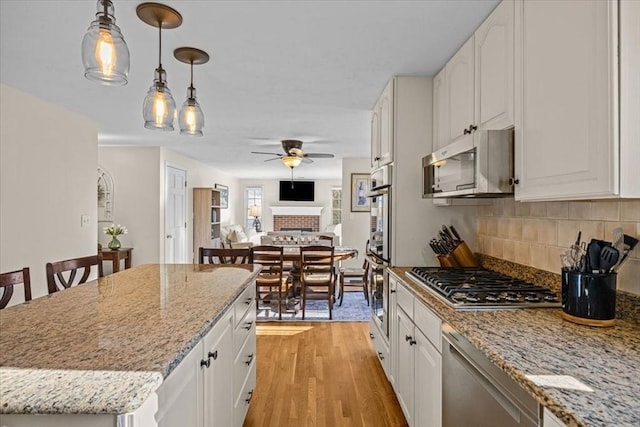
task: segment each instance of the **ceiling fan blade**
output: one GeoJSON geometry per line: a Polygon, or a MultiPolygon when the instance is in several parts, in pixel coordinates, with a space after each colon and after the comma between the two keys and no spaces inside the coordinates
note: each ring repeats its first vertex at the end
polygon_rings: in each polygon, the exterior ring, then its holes
{"type": "Polygon", "coordinates": [[[313,160],[309,159],[311,158],[303,157],[302,159],[302,163],[307,163],[305,164],[313,163],[313,160]]]}
{"type": "Polygon", "coordinates": [[[264,162],[267,162],[275,160],[279,160],[282,158],[280,157],[275,157],[273,158],[264,160],[264,162]]]}
{"type": "Polygon", "coordinates": [[[334,154],[326,153],[307,153],[303,155],[308,158],[333,158],[335,157],[334,154]]]}
{"type": "Polygon", "coordinates": [[[253,151],[250,153],[255,154],[260,154],[269,155],[278,156],[282,156],[281,154],[269,152],[257,152],[253,151]]]}

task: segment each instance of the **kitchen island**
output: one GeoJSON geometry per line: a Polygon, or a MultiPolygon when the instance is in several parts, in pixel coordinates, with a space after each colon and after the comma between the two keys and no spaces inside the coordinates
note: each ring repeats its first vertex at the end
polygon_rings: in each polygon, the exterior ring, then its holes
{"type": "Polygon", "coordinates": [[[596,328],[574,324],[562,319],[561,310],[552,308],[528,309],[456,311],[445,304],[407,277],[406,273],[410,268],[393,267],[390,273],[413,293],[417,299],[436,315],[470,342],[521,387],[567,426],[640,426],[640,384],[638,380],[640,368],[640,327],[634,319],[617,319],[614,328],[596,328]],[[543,385],[541,376],[568,376],[578,381],[572,384],[543,385]]]}
{"type": "MultiPolygon", "coordinates": [[[[160,390],[171,377],[172,372],[182,369],[185,380],[191,370],[181,367],[189,356],[199,365],[200,360],[211,362],[205,350],[202,358],[205,337],[227,319],[231,330],[229,346],[236,350],[255,347],[255,327],[250,335],[255,315],[254,282],[260,269],[258,265],[217,266],[211,265],[160,265],[154,264],[135,267],[79,286],[0,311],[0,421],[8,426],[33,424],[20,422],[29,419],[28,414],[48,414],[53,416],[37,418],[54,420],[49,425],[66,425],[84,419],[79,425],[146,425],[158,418],[158,400],[162,401],[160,390]],[[238,338],[232,334],[236,328],[243,331],[238,338]],[[63,424],[52,423],[63,419],[60,415],[67,415],[63,424]],[[69,414],[85,414],[69,418],[69,414]]],[[[201,396],[203,379],[198,378],[195,393],[201,396]]]]}

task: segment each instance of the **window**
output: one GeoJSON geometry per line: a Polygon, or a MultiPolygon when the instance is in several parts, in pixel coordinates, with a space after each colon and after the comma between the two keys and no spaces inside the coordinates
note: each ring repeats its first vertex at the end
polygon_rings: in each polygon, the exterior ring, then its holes
{"type": "MultiPolygon", "coordinates": [[[[262,217],[262,187],[246,187],[245,192],[246,220],[246,228],[255,228],[255,221],[256,215],[258,218],[262,217]],[[256,206],[257,208],[252,209],[253,206],[256,206]]],[[[260,229],[255,231],[261,231],[260,229]]]]}
{"type": "Polygon", "coordinates": [[[342,203],[342,188],[332,188],[332,224],[336,225],[341,223],[341,217],[342,209],[341,205],[342,203]]]}

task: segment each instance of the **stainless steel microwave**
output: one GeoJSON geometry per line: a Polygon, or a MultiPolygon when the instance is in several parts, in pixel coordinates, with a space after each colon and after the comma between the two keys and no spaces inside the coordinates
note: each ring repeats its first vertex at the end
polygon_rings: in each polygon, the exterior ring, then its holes
{"type": "Polygon", "coordinates": [[[481,131],[464,137],[443,148],[423,158],[422,163],[423,185],[423,198],[502,197],[513,195],[513,183],[514,171],[513,160],[514,134],[513,129],[481,131]]]}

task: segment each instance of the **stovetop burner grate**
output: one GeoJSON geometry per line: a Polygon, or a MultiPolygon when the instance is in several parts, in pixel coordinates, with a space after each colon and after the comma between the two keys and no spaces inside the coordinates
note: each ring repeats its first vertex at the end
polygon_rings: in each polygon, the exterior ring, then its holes
{"type": "Polygon", "coordinates": [[[560,303],[556,294],[547,288],[535,285],[520,279],[513,278],[502,274],[480,268],[457,268],[415,267],[406,275],[417,283],[457,309],[490,309],[540,307],[560,307],[560,303]]]}

